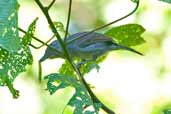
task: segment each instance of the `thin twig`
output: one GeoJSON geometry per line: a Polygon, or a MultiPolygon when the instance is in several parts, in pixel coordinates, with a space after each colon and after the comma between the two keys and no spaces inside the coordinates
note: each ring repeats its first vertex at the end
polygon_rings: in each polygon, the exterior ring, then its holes
{"type": "Polygon", "coordinates": [[[136,7],[129,13],[126,15],[122,17],[107,24],[96,28],[89,32],[85,34],[73,39],[74,40],[69,40],[69,41],[65,43],[68,44],[69,44],[74,41],[81,38],[86,36],[94,32],[104,28],[113,24],[117,22],[126,18],[131,15],[138,9],[139,5],[139,0],[136,2],[136,7]]]}
{"type": "MultiPolygon", "coordinates": [[[[46,43],[42,41],[36,37],[35,36],[31,36],[32,38],[46,46],[50,48],[58,53],[61,53],[62,54],[60,51],[55,48],[50,46],[46,43]]],[[[20,29],[18,30],[26,34],[27,32],[21,28],[17,28],[20,29]]]]}
{"type": "MultiPolygon", "coordinates": [[[[54,34],[50,39],[45,42],[45,44],[48,44],[55,36],[54,34]]],[[[41,45],[36,47],[36,46],[33,48],[38,49],[44,46],[44,44],[41,45]]]]}
{"type": "Polygon", "coordinates": [[[52,7],[56,0],[53,0],[49,5],[47,8],[48,11],[51,7],[52,7]]]}
{"type": "Polygon", "coordinates": [[[70,18],[72,5],[72,0],[69,0],[69,4],[68,15],[67,20],[66,29],[64,30],[66,30],[65,34],[64,41],[65,42],[67,38],[69,28],[70,18]]]}

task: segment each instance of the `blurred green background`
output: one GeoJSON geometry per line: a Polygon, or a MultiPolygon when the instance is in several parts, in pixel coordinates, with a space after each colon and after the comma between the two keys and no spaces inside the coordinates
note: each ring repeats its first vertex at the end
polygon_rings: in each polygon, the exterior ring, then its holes
{"type": "MultiPolygon", "coordinates": [[[[101,100],[118,114],[162,114],[167,113],[171,114],[171,52],[170,54],[171,46],[171,5],[155,0],[141,0],[139,9],[135,14],[109,27],[99,31],[99,32],[103,33],[111,27],[129,23],[137,23],[143,26],[147,30],[143,35],[147,43],[132,48],[134,48],[143,53],[146,56],[138,56],[132,53],[124,51],[114,51],[110,53],[104,62],[100,64],[100,71],[93,70],[91,73],[86,76],[86,80],[95,87],[93,90],[101,100]]],[[[13,99],[7,88],[0,88],[0,114],[61,114],[67,103],[74,91],[73,88],[69,88],[56,92],[53,96],[49,95],[48,91],[45,91],[46,87],[46,80],[41,84],[38,83],[38,61],[43,54],[46,47],[36,50],[32,48],[32,52],[34,56],[34,64],[27,67],[28,71],[18,76],[14,83],[15,88],[20,89],[20,97],[17,99],[13,99]]],[[[112,21],[130,12],[136,5],[129,0],[73,0],[71,21],[69,30],[70,34],[83,31],[87,31],[112,21]]],[[[19,26],[26,30],[30,23],[37,17],[39,17],[35,35],[42,40],[46,41],[53,35],[50,30],[43,14],[33,0],[19,0],[20,7],[19,10],[19,26]]],[[[69,0],[57,0],[50,13],[54,21],[58,21],[66,25],[68,5],[69,0]]],[[[58,71],[57,70],[61,65],[63,61],[62,59],[57,59],[55,60],[48,60],[43,63],[43,75],[58,71]]],[[[73,108],[67,107],[64,114],[72,114],[71,109],[73,108]]],[[[43,3],[47,4],[52,0],[41,0],[43,3]]],[[[34,42],[36,46],[41,44],[34,42]]],[[[105,114],[103,111],[99,114],[105,114]]]]}

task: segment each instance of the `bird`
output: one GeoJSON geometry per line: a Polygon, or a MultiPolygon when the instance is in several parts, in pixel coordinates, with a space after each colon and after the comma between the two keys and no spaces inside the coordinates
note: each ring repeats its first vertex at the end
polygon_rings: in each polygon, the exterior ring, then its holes
{"type": "MultiPolygon", "coordinates": [[[[91,33],[87,32],[81,32],[70,35],[67,39],[66,37],[66,41],[64,42],[68,51],[69,55],[72,59],[76,58],[80,58],[81,60],[92,61],[96,60],[99,57],[111,51],[116,50],[125,50],[133,52],[140,55],[144,55],[143,54],[129,47],[116,43],[112,37],[100,33],[94,32],[91,33]]],[[[58,40],[55,40],[51,43],[50,43],[48,47],[47,47],[43,56],[39,61],[40,62],[42,62],[46,60],[47,59],[61,58],[66,59],[64,52],[58,40]],[[58,50],[58,51],[53,50],[55,49],[58,50]],[[54,49],[52,49],[53,47],[54,49]]]]}

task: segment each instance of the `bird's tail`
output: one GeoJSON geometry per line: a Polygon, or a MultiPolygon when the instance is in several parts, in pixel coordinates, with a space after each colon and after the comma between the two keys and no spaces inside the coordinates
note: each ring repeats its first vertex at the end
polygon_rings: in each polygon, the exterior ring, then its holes
{"type": "Polygon", "coordinates": [[[121,45],[117,44],[116,44],[112,47],[112,51],[113,50],[121,49],[129,51],[136,53],[140,55],[144,55],[143,54],[133,49],[126,46],[121,45]]]}

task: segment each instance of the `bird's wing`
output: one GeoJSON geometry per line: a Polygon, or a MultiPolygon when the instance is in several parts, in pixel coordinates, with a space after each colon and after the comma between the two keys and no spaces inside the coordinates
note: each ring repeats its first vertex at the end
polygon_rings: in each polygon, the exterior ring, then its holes
{"type": "Polygon", "coordinates": [[[89,34],[87,33],[89,32],[80,32],[82,33],[77,33],[70,36],[69,36],[67,40],[69,41],[67,42],[73,41],[73,43],[79,45],[77,46],[83,47],[88,46],[95,43],[106,42],[113,42],[113,39],[109,37],[99,33],[94,32],[89,34]],[[73,40],[76,39],[75,41],[73,40]],[[86,35],[87,34],[89,35],[86,35]]]}

